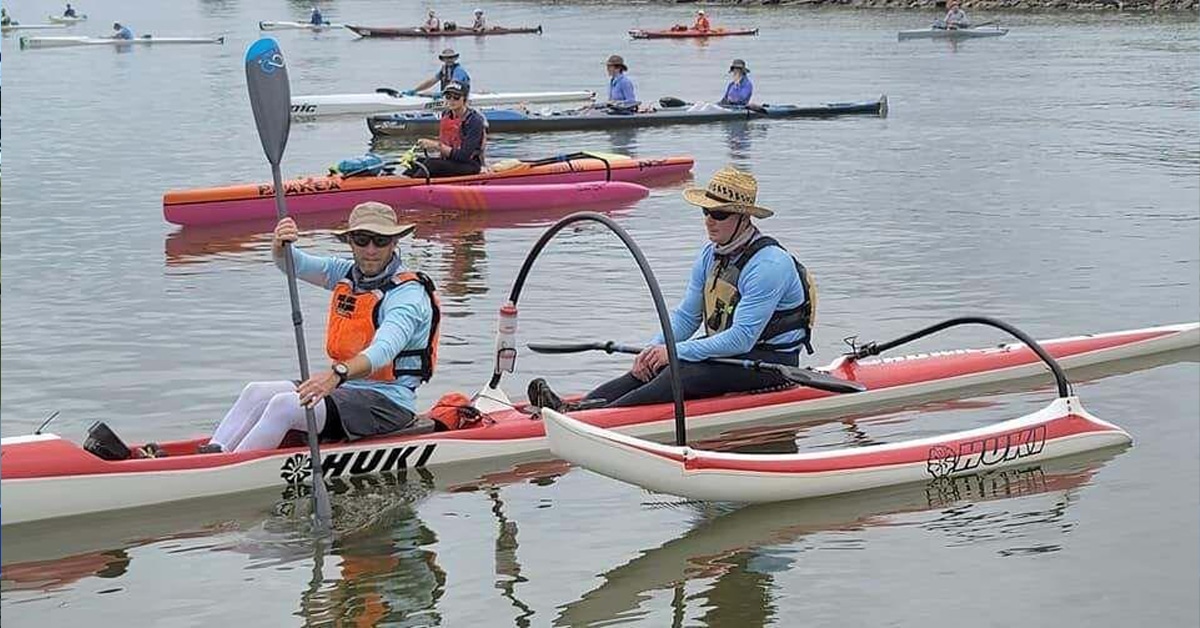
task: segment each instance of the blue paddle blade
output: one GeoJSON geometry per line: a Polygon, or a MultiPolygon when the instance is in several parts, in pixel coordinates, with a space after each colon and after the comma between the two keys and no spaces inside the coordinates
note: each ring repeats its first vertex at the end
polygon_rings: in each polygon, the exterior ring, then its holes
{"type": "Polygon", "coordinates": [[[290,86],[285,63],[277,42],[270,38],[261,38],[252,44],[246,52],[245,63],[247,83],[251,105],[260,139],[267,159],[274,167],[279,165],[286,146],[290,129],[290,86]]]}

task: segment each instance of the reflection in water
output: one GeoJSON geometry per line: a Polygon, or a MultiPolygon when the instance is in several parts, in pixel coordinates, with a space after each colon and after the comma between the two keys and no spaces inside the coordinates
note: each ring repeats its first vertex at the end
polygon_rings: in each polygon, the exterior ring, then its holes
{"type": "MultiPolygon", "coordinates": [[[[1076,491],[1087,485],[1098,470],[1125,449],[1115,448],[1048,462],[1040,465],[952,479],[922,486],[912,484],[842,496],[736,508],[732,506],[699,506],[697,524],[687,533],[601,575],[603,583],[574,601],[561,607],[553,625],[579,627],[633,621],[645,614],[640,609],[656,591],[679,589],[683,584],[712,578],[714,584],[684,600],[675,595],[675,616],[686,615],[682,606],[695,602],[707,610],[705,625],[764,626],[773,618],[771,572],[780,570],[769,548],[795,544],[801,539],[825,532],[853,532],[872,527],[894,525],[898,515],[943,510],[929,521],[918,524],[922,530],[960,535],[963,512],[971,512],[983,502],[1043,494],[1051,498],[1050,506],[1042,500],[1015,500],[993,508],[987,526],[1005,532],[1004,538],[1014,543],[1027,531],[1059,520],[1076,491]],[[727,624],[713,613],[735,610],[738,621],[727,624]]],[[[1057,526],[1060,534],[1070,529],[1057,526]]],[[[961,544],[957,537],[950,546],[961,544]]],[[[841,548],[854,547],[839,542],[841,548]]],[[[1007,548],[1001,552],[1021,551],[1007,548]]]]}
{"type": "Polygon", "coordinates": [[[728,138],[729,154],[729,163],[739,169],[746,171],[752,171],[754,165],[751,159],[752,153],[750,124],[743,122],[733,122],[725,125],[728,138]]]}

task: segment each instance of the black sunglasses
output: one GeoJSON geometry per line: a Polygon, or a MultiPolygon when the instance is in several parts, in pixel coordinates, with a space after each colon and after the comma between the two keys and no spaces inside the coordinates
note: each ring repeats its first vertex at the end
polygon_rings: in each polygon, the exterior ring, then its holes
{"type": "Polygon", "coordinates": [[[712,210],[707,208],[703,208],[703,212],[705,216],[710,217],[717,221],[723,221],[734,215],[734,212],[716,210],[712,210]]]}
{"type": "Polygon", "coordinates": [[[348,239],[356,246],[361,247],[366,247],[372,243],[378,248],[384,248],[390,246],[395,240],[395,236],[390,236],[361,232],[356,232],[348,235],[348,239]]]}
{"type": "Polygon", "coordinates": [[[443,93],[443,98],[447,100],[460,100],[464,98],[464,96],[460,94],[452,93],[443,93]]]}

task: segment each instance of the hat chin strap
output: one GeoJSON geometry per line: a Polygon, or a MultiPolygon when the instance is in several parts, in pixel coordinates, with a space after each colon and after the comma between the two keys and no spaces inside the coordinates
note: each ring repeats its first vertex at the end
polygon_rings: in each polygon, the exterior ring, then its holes
{"type": "Polygon", "coordinates": [[[714,252],[719,255],[730,255],[743,247],[753,239],[755,229],[751,223],[748,215],[739,213],[737,219],[739,224],[730,237],[724,242],[716,243],[714,252]]]}

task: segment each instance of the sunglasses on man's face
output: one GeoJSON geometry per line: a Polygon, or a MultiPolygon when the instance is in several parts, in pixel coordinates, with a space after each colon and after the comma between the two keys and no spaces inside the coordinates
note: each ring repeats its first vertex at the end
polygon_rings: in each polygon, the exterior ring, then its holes
{"type": "Polygon", "coordinates": [[[715,210],[703,208],[704,215],[718,221],[723,221],[732,216],[734,212],[715,210]]]}
{"type": "Polygon", "coordinates": [[[384,248],[390,246],[394,241],[396,237],[369,233],[358,232],[350,234],[348,238],[352,244],[360,248],[364,248],[373,243],[376,248],[384,248]]]}

